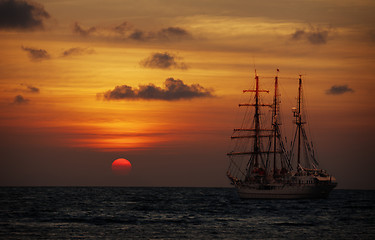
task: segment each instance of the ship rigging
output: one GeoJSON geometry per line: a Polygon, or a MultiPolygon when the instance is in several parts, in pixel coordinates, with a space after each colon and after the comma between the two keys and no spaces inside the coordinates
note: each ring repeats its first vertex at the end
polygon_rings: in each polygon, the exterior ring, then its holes
{"type": "Polygon", "coordinates": [[[259,76],[255,73],[255,88],[243,90],[243,93],[252,93],[253,96],[248,103],[241,103],[238,107],[244,107],[249,111],[246,111],[241,128],[234,128],[231,138],[235,143],[232,151],[227,154],[230,162],[227,175],[231,182],[236,188],[241,198],[310,198],[327,197],[329,193],[337,184],[335,178],[326,173],[323,169],[318,169],[319,165],[314,153],[313,146],[309,142],[304,126],[306,123],[303,113],[303,105],[302,76],[299,77],[297,105],[293,110],[295,128],[293,140],[289,151],[285,148],[286,144],[282,138],[280,110],[279,78],[277,73],[274,79],[274,86],[273,99],[272,103],[263,103],[261,95],[270,93],[270,91],[261,88],[259,76]],[[271,112],[270,120],[264,117],[265,107],[271,112]]]}

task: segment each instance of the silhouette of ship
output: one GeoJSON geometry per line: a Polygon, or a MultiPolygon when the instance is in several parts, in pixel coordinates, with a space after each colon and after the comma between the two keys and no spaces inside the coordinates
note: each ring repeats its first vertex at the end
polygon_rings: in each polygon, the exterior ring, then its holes
{"type": "Polygon", "coordinates": [[[245,113],[241,127],[234,129],[231,137],[233,145],[232,151],[227,153],[230,163],[227,172],[227,176],[235,187],[240,198],[249,199],[292,199],[315,198],[325,198],[337,184],[336,179],[324,170],[319,168],[319,164],[315,156],[312,142],[310,143],[305,129],[306,121],[303,100],[302,77],[299,77],[297,105],[292,109],[294,121],[295,129],[289,151],[287,151],[285,142],[282,136],[280,114],[280,96],[278,90],[278,84],[279,78],[277,73],[274,79],[274,90],[272,103],[263,103],[261,95],[271,91],[260,89],[259,78],[255,70],[255,89],[242,90],[245,94],[251,94],[248,103],[239,104],[239,107],[245,108],[245,113]],[[268,112],[269,118],[266,117],[268,112]]]}

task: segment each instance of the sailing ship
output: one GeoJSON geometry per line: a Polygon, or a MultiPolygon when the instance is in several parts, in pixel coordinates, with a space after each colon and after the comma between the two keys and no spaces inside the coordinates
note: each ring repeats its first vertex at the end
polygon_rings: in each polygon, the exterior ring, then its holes
{"type": "Polygon", "coordinates": [[[335,178],[319,167],[314,150],[312,142],[309,142],[307,131],[305,130],[306,120],[303,97],[302,76],[300,75],[298,81],[298,94],[296,107],[292,108],[295,129],[289,150],[286,149],[286,141],[282,135],[280,111],[280,96],[278,88],[279,75],[277,73],[274,79],[274,86],[273,99],[271,103],[264,103],[261,95],[271,92],[260,88],[259,77],[255,70],[255,88],[242,91],[251,94],[248,102],[238,105],[246,109],[241,127],[234,129],[231,138],[234,144],[231,152],[227,153],[230,162],[227,176],[236,189],[240,198],[249,199],[294,199],[317,198],[326,198],[337,183],[335,178]]]}

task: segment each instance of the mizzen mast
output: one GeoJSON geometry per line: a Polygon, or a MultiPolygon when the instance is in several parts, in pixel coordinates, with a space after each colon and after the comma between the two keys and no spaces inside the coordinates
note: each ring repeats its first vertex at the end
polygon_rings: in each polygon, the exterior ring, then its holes
{"type": "Polygon", "coordinates": [[[318,166],[318,162],[315,157],[313,148],[308,141],[307,135],[304,126],[307,123],[303,119],[302,115],[303,107],[303,98],[302,79],[300,74],[299,79],[298,95],[297,104],[297,108],[293,108],[294,117],[295,117],[294,123],[296,124],[296,130],[292,148],[292,150],[296,141],[297,143],[297,169],[300,169],[302,165],[306,165],[306,167],[312,167],[308,165],[312,163],[314,168],[318,166]],[[304,153],[304,159],[306,160],[305,164],[301,164],[303,158],[302,158],[301,154],[302,150],[304,153]],[[310,158],[313,161],[309,161],[310,158]]]}
{"type": "Polygon", "coordinates": [[[301,131],[302,125],[301,108],[301,102],[302,82],[301,76],[300,74],[299,80],[298,97],[298,110],[296,118],[296,122],[298,129],[298,156],[297,160],[298,164],[297,169],[301,162],[300,160],[301,158],[301,131]]]}

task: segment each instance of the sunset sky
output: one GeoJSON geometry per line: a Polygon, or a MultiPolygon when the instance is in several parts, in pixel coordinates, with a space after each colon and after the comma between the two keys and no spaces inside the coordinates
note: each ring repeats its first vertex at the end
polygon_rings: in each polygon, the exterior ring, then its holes
{"type": "Polygon", "coordinates": [[[237,126],[238,104],[246,98],[241,90],[253,87],[255,68],[260,78],[262,87],[272,90],[272,80],[278,67],[285,128],[291,120],[291,107],[296,103],[298,76],[302,74],[309,116],[310,128],[321,166],[336,177],[340,188],[361,189],[375,189],[375,73],[375,2],[371,0],[237,0],[136,0],[42,0],[34,1],[0,0],[0,185],[119,186],[187,186],[230,187],[225,173],[229,163],[226,154],[229,149],[232,130],[237,126]],[[111,172],[111,163],[118,158],[127,158],[132,164],[132,171],[126,176],[119,176],[111,172]]]}

